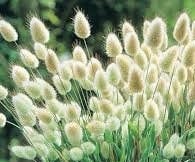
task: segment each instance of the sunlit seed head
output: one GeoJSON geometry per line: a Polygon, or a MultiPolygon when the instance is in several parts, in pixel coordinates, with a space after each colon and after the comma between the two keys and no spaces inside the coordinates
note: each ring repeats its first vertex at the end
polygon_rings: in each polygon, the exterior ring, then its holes
{"type": "Polygon", "coordinates": [[[165,94],[168,87],[167,81],[168,82],[169,81],[169,77],[166,75],[161,75],[161,78],[160,76],[157,88],[157,90],[163,97],[164,95],[165,94]]]}
{"type": "Polygon", "coordinates": [[[182,83],[186,82],[187,78],[187,69],[183,64],[179,64],[179,65],[176,69],[176,76],[179,82],[182,83]]]}
{"type": "Polygon", "coordinates": [[[6,116],[2,113],[0,113],[0,126],[1,128],[5,126],[6,122],[6,116]]]}
{"type": "Polygon", "coordinates": [[[138,67],[136,66],[132,68],[129,76],[128,85],[129,91],[132,93],[137,93],[142,91],[144,87],[143,77],[143,73],[141,69],[138,67]]]}
{"type": "Polygon", "coordinates": [[[113,110],[113,106],[112,102],[106,99],[103,99],[99,101],[99,103],[100,111],[106,114],[107,115],[112,114],[113,110]]]}
{"type": "Polygon", "coordinates": [[[44,24],[41,20],[35,17],[32,17],[30,21],[30,30],[32,38],[34,42],[47,43],[49,40],[49,32],[45,25],[44,24]]]}
{"type": "Polygon", "coordinates": [[[111,63],[111,64],[107,66],[106,73],[109,83],[113,85],[118,85],[118,84],[121,79],[121,75],[118,67],[115,63],[111,63]]]}
{"type": "Polygon", "coordinates": [[[66,105],[65,114],[65,120],[69,122],[70,121],[74,121],[78,120],[81,114],[81,109],[79,105],[75,102],[70,103],[72,104],[68,104],[66,105]]]}
{"type": "Polygon", "coordinates": [[[86,127],[88,131],[92,134],[97,135],[95,136],[102,135],[105,131],[105,123],[101,121],[95,120],[93,120],[89,122],[86,127]]]}
{"type": "Polygon", "coordinates": [[[135,32],[134,27],[127,21],[125,21],[122,26],[122,32],[123,40],[125,38],[126,34],[133,32],[135,32]]]}
{"type": "Polygon", "coordinates": [[[2,36],[5,40],[9,42],[13,42],[18,40],[18,34],[15,29],[11,24],[4,20],[0,20],[0,32],[2,36]]]}
{"type": "Polygon", "coordinates": [[[70,158],[74,161],[78,161],[82,160],[84,155],[83,154],[82,148],[81,150],[79,147],[74,147],[72,148],[71,148],[69,152],[70,158]]]}
{"type": "Polygon", "coordinates": [[[95,112],[99,111],[99,101],[97,97],[93,97],[93,95],[89,100],[89,105],[90,111],[91,109],[94,113],[95,112]]]}
{"type": "Polygon", "coordinates": [[[47,53],[47,49],[45,45],[38,42],[35,42],[34,45],[34,50],[37,57],[41,60],[45,60],[46,56],[48,52],[47,53]]]}
{"type": "Polygon", "coordinates": [[[110,155],[111,147],[109,144],[109,142],[108,144],[105,140],[102,144],[101,142],[100,149],[101,155],[102,155],[104,159],[108,159],[110,155]]]}
{"type": "Polygon", "coordinates": [[[147,81],[148,85],[149,84],[155,83],[158,79],[158,70],[156,65],[152,64],[151,64],[148,70],[147,81]]]}
{"type": "Polygon", "coordinates": [[[63,110],[65,106],[59,101],[57,99],[53,99],[51,100],[47,100],[46,105],[46,106],[53,114],[57,114],[62,108],[63,110]]]}
{"type": "Polygon", "coordinates": [[[137,64],[141,69],[145,69],[147,67],[148,63],[147,57],[143,51],[141,50],[135,55],[134,59],[137,64]]]}
{"type": "Polygon", "coordinates": [[[117,35],[113,33],[109,33],[106,39],[106,54],[110,57],[115,57],[120,54],[122,53],[122,46],[117,36],[115,36],[117,35]]]}
{"type": "Polygon", "coordinates": [[[194,39],[195,41],[195,21],[192,22],[191,37],[193,41],[194,39]]]}
{"type": "Polygon", "coordinates": [[[81,147],[84,153],[84,154],[89,155],[93,154],[96,148],[96,146],[91,142],[85,142],[81,144],[81,147]]]}
{"type": "Polygon", "coordinates": [[[41,89],[39,84],[35,81],[28,81],[24,83],[24,88],[26,93],[31,97],[35,99],[38,99],[41,95],[41,89]]]}
{"type": "Polygon", "coordinates": [[[182,60],[183,64],[187,67],[193,66],[195,63],[195,41],[191,41],[193,42],[188,43],[185,47],[183,51],[183,54],[182,57],[183,55],[182,60]]]}
{"type": "Polygon", "coordinates": [[[152,55],[152,51],[150,47],[144,43],[142,43],[141,48],[145,54],[148,60],[149,61],[152,55]]]}
{"type": "Polygon", "coordinates": [[[83,49],[82,50],[82,46],[81,48],[78,44],[75,48],[74,46],[74,49],[72,53],[73,57],[73,60],[82,62],[82,63],[86,64],[87,62],[87,58],[85,53],[83,49]]]}
{"type": "Polygon", "coordinates": [[[147,120],[151,121],[155,121],[155,120],[159,119],[159,114],[160,116],[158,106],[157,105],[154,101],[150,99],[150,100],[147,101],[145,106],[144,107],[144,114],[147,120]]]}
{"type": "Polygon", "coordinates": [[[106,129],[110,131],[117,131],[120,127],[120,120],[116,117],[115,116],[108,118],[106,121],[106,129]]]}
{"type": "Polygon", "coordinates": [[[152,23],[147,20],[145,20],[143,24],[143,37],[145,41],[146,39],[147,34],[150,24],[152,23]]]}
{"type": "Polygon", "coordinates": [[[67,123],[64,128],[66,136],[67,136],[68,140],[71,144],[71,145],[76,146],[80,145],[81,141],[82,143],[83,134],[82,127],[81,129],[80,125],[75,122],[69,122],[71,123],[67,123]]]}
{"type": "Polygon", "coordinates": [[[186,38],[188,31],[188,29],[190,25],[190,21],[188,15],[186,13],[182,13],[177,20],[176,24],[175,25],[173,33],[173,37],[174,37],[176,41],[181,42],[186,38]]]}
{"type": "Polygon", "coordinates": [[[192,37],[192,33],[190,29],[191,28],[188,28],[186,37],[185,38],[182,42],[179,42],[183,45],[187,45],[190,41],[191,43],[192,37]]]}
{"type": "Polygon", "coordinates": [[[144,106],[146,102],[146,95],[141,93],[138,93],[134,95],[133,100],[133,108],[136,108],[134,109],[140,112],[143,112],[144,110],[144,106]]]}
{"type": "Polygon", "coordinates": [[[48,124],[52,121],[53,117],[54,116],[50,113],[52,112],[50,112],[46,109],[42,108],[37,108],[35,111],[36,115],[38,118],[40,120],[44,123],[48,124]]]}
{"type": "Polygon", "coordinates": [[[135,56],[138,52],[140,47],[140,43],[137,35],[135,32],[133,32],[126,34],[126,36],[124,38],[124,48],[126,53],[131,56],[135,56]]]}
{"type": "Polygon", "coordinates": [[[173,145],[169,143],[165,145],[163,149],[163,156],[168,159],[171,159],[174,155],[175,150],[173,145]]]}
{"type": "Polygon", "coordinates": [[[84,63],[78,61],[74,61],[73,66],[73,77],[78,80],[81,80],[87,77],[87,69],[84,63]]]}
{"type": "Polygon", "coordinates": [[[165,29],[164,28],[164,23],[162,19],[158,17],[153,20],[148,28],[146,36],[146,41],[145,39],[146,44],[152,48],[154,48],[158,49],[162,46],[163,42],[165,29]]]}
{"type": "Polygon", "coordinates": [[[168,37],[167,33],[164,33],[164,37],[163,42],[161,46],[161,50],[166,50],[168,46],[168,37]]]}
{"type": "Polygon", "coordinates": [[[41,96],[42,96],[44,100],[50,100],[56,98],[56,92],[52,86],[48,83],[46,85],[45,83],[41,89],[41,96]]]}
{"type": "Polygon", "coordinates": [[[36,156],[36,152],[34,148],[30,146],[13,146],[12,145],[11,150],[17,157],[29,160],[34,160],[36,156]]]}
{"type": "Polygon", "coordinates": [[[59,70],[60,77],[64,80],[70,80],[73,76],[72,71],[70,63],[71,65],[71,63],[67,61],[64,62],[60,65],[59,70]]]}
{"type": "Polygon", "coordinates": [[[107,79],[106,74],[103,70],[98,70],[95,75],[94,82],[94,83],[96,87],[99,91],[103,91],[109,87],[109,84],[107,79]]]}
{"type": "Polygon", "coordinates": [[[33,68],[37,68],[39,64],[39,62],[35,55],[30,52],[29,50],[25,49],[21,49],[20,52],[20,56],[21,60],[26,67],[33,68]]]}
{"type": "Polygon", "coordinates": [[[48,49],[48,53],[45,58],[45,62],[46,66],[47,69],[50,73],[55,74],[59,71],[59,62],[58,58],[56,54],[52,49],[48,49]]]}
{"type": "Polygon", "coordinates": [[[8,95],[8,91],[4,86],[0,85],[0,100],[4,100],[7,96],[8,95]]]}

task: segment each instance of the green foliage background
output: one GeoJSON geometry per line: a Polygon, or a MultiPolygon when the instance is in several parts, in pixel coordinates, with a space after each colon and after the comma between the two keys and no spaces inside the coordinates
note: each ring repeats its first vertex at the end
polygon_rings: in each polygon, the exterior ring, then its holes
{"type": "MultiPolygon", "coordinates": [[[[169,41],[172,45],[174,42],[172,38],[172,31],[177,17],[182,11],[186,11],[192,19],[195,19],[195,0],[0,0],[0,15],[16,27],[19,34],[19,39],[18,44],[31,49],[33,45],[28,28],[28,20],[33,15],[38,15],[45,23],[48,26],[51,33],[51,38],[48,46],[55,49],[60,56],[63,57],[70,55],[74,42],[78,42],[73,32],[72,19],[75,12],[75,8],[79,7],[88,15],[92,26],[92,37],[89,38],[88,43],[89,48],[96,54],[104,58],[104,45],[103,47],[104,37],[110,31],[120,31],[120,25],[124,19],[130,20],[138,32],[141,40],[142,38],[142,24],[145,19],[151,19],[157,16],[163,17],[167,24],[169,36],[169,41]]],[[[15,44],[9,44],[0,37],[0,83],[11,90],[15,89],[13,83],[10,78],[10,65],[19,62],[18,52],[15,44]]],[[[19,142],[15,139],[20,139],[20,144],[23,139],[19,131],[15,129],[11,126],[7,124],[6,128],[0,130],[0,162],[14,162],[19,161],[9,153],[9,145],[19,142]]],[[[3,108],[0,107],[0,112],[4,112],[3,108]]]]}

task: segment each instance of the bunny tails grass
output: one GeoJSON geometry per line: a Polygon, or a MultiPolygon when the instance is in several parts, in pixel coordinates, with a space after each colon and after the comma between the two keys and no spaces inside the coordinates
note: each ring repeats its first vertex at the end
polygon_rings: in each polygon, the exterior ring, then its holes
{"type": "MultiPolygon", "coordinates": [[[[4,111],[0,112],[0,127],[5,129],[9,123],[20,130],[26,141],[22,141],[22,145],[10,145],[10,151],[19,158],[32,161],[53,162],[72,162],[76,161],[85,162],[136,162],[195,161],[195,40],[195,22],[191,23],[187,13],[182,13],[176,22],[173,32],[173,37],[176,41],[169,44],[166,24],[161,18],[157,17],[152,20],[146,20],[143,24],[143,41],[138,37],[142,34],[136,33],[136,29],[126,20],[121,27],[121,33],[108,33],[105,40],[105,57],[108,57],[108,62],[90,56],[92,51],[88,50],[87,39],[91,34],[91,28],[87,18],[81,11],[77,11],[73,20],[74,32],[81,42],[73,48],[70,58],[63,60],[59,59],[56,52],[47,46],[50,34],[44,22],[34,16],[30,21],[30,31],[33,42],[31,47],[19,49],[18,53],[21,63],[10,68],[12,80],[15,86],[13,92],[0,84],[0,103],[12,116],[15,122],[11,122],[4,114],[4,111]],[[39,73],[40,68],[44,68],[46,75],[39,73]]],[[[7,42],[15,42],[19,38],[16,31],[6,20],[0,20],[0,33],[7,42]]]]}

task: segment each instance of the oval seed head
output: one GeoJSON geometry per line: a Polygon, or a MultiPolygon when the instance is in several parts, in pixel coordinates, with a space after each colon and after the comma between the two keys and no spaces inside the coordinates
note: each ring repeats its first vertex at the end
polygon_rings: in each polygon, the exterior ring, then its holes
{"type": "Polygon", "coordinates": [[[13,81],[17,84],[16,85],[21,87],[22,86],[24,82],[29,81],[30,76],[27,70],[24,68],[20,66],[14,65],[12,68],[12,77],[13,81]]]}
{"type": "Polygon", "coordinates": [[[182,158],[184,156],[185,150],[185,145],[181,144],[177,144],[175,148],[175,152],[174,150],[175,154],[174,152],[176,158],[182,158]]]}
{"type": "Polygon", "coordinates": [[[117,35],[113,33],[109,33],[106,39],[106,53],[108,56],[109,57],[115,57],[120,54],[122,53],[122,46],[117,36],[115,36],[117,35]]]}
{"type": "Polygon", "coordinates": [[[56,54],[52,49],[48,49],[48,53],[45,58],[45,62],[46,66],[47,69],[50,73],[55,74],[59,71],[59,62],[58,58],[56,54]]]}
{"type": "Polygon", "coordinates": [[[106,75],[106,73],[102,70],[98,70],[95,75],[94,82],[94,83],[96,87],[99,91],[103,91],[107,89],[108,89],[109,85],[106,75]]]}
{"type": "Polygon", "coordinates": [[[134,28],[129,22],[125,21],[122,26],[122,32],[123,40],[125,38],[126,34],[131,32],[135,32],[134,28]]]}
{"type": "Polygon", "coordinates": [[[83,49],[78,45],[74,48],[72,55],[73,53],[73,60],[82,62],[82,63],[86,64],[87,62],[87,58],[85,53],[83,49]]]}
{"type": "Polygon", "coordinates": [[[91,142],[84,142],[86,143],[82,143],[81,145],[82,151],[83,149],[84,154],[89,155],[93,154],[96,148],[94,144],[91,142]]]}
{"type": "Polygon", "coordinates": [[[110,148],[111,150],[109,143],[108,144],[105,140],[100,146],[100,150],[101,154],[102,155],[104,159],[108,159],[110,155],[110,148]]]}
{"type": "Polygon", "coordinates": [[[74,147],[72,148],[71,148],[69,152],[70,158],[74,161],[78,161],[82,160],[84,155],[83,154],[82,148],[81,150],[79,147],[74,147]]]}
{"type": "Polygon", "coordinates": [[[167,73],[172,72],[174,66],[178,56],[178,46],[173,46],[171,47],[166,51],[164,56],[163,57],[160,62],[160,66],[162,70],[162,71],[167,72],[167,73]]]}
{"type": "Polygon", "coordinates": [[[138,53],[140,46],[139,40],[137,34],[134,32],[133,32],[126,34],[126,35],[124,39],[124,48],[126,53],[131,56],[134,56],[138,53]]]}
{"type": "Polygon", "coordinates": [[[82,141],[83,135],[82,129],[79,124],[78,124],[74,122],[69,122],[71,123],[67,123],[65,126],[64,131],[65,129],[65,133],[67,137],[67,138],[71,145],[76,146],[80,145],[81,141],[82,141]]]}
{"type": "Polygon", "coordinates": [[[64,62],[60,65],[59,70],[60,77],[64,80],[70,80],[73,76],[71,67],[71,63],[67,61],[64,62]]]}
{"type": "Polygon", "coordinates": [[[168,143],[168,144],[164,146],[163,151],[163,156],[168,159],[171,159],[174,155],[175,150],[173,145],[170,143],[168,143]]]}
{"type": "Polygon", "coordinates": [[[141,69],[139,67],[135,66],[136,67],[133,67],[130,73],[128,83],[128,87],[130,92],[133,93],[137,93],[142,91],[144,87],[143,76],[141,69]]]}
{"type": "Polygon", "coordinates": [[[2,36],[7,42],[11,42],[19,40],[18,39],[18,34],[15,29],[11,24],[4,20],[0,20],[0,32],[2,36]]]}
{"type": "Polygon", "coordinates": [[[121,79],[121,77],[120,72],[118,67],[115,63],[111,63],[110,66],[109,64],[106,70],[106,72],[108,79],[109,83],[116,86],[117,84],[118,86],[118,84],[121,79]]]}
{"type": "Polygon", "coordinates": [[[95,112],[99,111],[99,99],[98,101],[97,97],[92,96],[89,101],[89,105],[90,111],[91,109],[94,113],[95,112]]]}
{"type": "Polygon", "coordinates": [[[185,46],[183,53],[182,57],[183,56],[182,60],[183,64],[187,67],[193,66],[195,63],[195,41],[193,41],[189,43],[185,46]]]}
{"type": "Polygon", "coordinates": [[[163,97],[166,93],[167,87],[168,89],[168,84],[167,83],[169,82],[169,78],[165,73],[163,76],[162,74],[160,78],[159,79],[158,86],[157,87],[157,91],[160,92],[160,93],[163,97]]]}
{"type": "Polygon", "coordinates": [[[6,124],[6,116],[2,113],[0,113],[0,127],[3,128],[6,124]]]}
{"type": "Polygon", "coordinates": [[[7,96],[8,95],[8,91],[4,86],[0,85],[0,100],[4,100],[7,96]]]}
{"type": "Polygon", "coordinates": [[[51,100],[47,100],[46,105],[46,106],[50,111],[51,112],[54,114],[57,114],[60,110],[64,109],[65,106],[59,101],[57,99],[53,99],[51,100]]]}
{"type": "Polygon", "coordinates": [[[36,156],[36,152],[34,148],[30,146],[15,146],[11,147],[11,150],[17,157],[29,160],[34,160],[36,156]]]}
{"type": "Polygon", "coordinates": [[[53,118],[53,115],[46,109],[42,108],[37,108],[35,111],[36,115],[40,121],[41,121],[46,124],[52,123],[51,122],[53,118]]]}
{"type": "Polygon", "coordinates": [[[110,131],[117,131],[120,127],[120,121],[117,117],[113,116],[111,117],[109,117],[106,122],[106,129],[110,131]]]}
{"type": "Polygon", "coordinates": [[[158,79],[158,70],[156,65],[155,64],[151,64],[148,70],[147,81],[148,85],[149,84],[155,83],[158,79]]]}
{"type": "Polygon", "coordinates": [[[157,105],[154,101],[150,99],[150,100],[147,101],[145,106],[144,107],[144,114],[147,120],[151,121],[155,121],[155,120],[159,119],[160,113],[159,115],[159,110],[157,105]]]}
{"type": "Polygon", "coordinates": [[[47,56],[47,49],[45,45],[37,42],[35,42],[34,45],[34,50],[37,57],[41,60],[45,60],[46,54],[47,56]]]}
{"type": "Polygon", "coordinates": [[[39,62],[35,55],[30,52],[29,50],[25,49],[21,49],[20,52],[20,56],[21,60],[26,67],[33,68],[37,68],[39,64],[39,62]]]}
{"type": "Polygon", "coordinates": [[[106,99],[103,99],[99,101],[99,103],[100,111],[107,115],[108,115],[112,114],[113,110],[113,105],[111,101],[106,99]]]}
{"type": "Polygon", "coordinates": [[[190,103],[195,101],[195,82],[192,82],[189,86],[189,90],[187,96],[188,102],[190,103]]]}
{"type": "Polygon", "coordinates": [[[147,45],[144,43],[142,43],[141,48],[145,54],[148,60],[149,61],[153,53],[152,52],[151,48],[147,45]]]}
{"type": "Polygon", "coordinates": [[[150,25],[151,23],[147,20],[145,20],[143,26],[143,37],[145,41],[146,39],[147,33],[150,25]]]}
{"type": "Polygon", "coordinates": [[[192,150],[194,150],[195,148],[195,138],[191,138],[193,139],[189,139],[186,144],[187,149],[192,150]]]}
{"type": "Polygon", "coordinates": [[[81,80],[86,78],[87,74],[87,69],[84,63],[78,61],[74,61],[73,66],[73,75],[76,80],[81,80]]]}
{"type": "Polygon", "coordinates": [[[93,81],[97,71],[103,68],[102,67],[102,66],[100,61],[95,58],[91,58],[87,66],[88,76],[89,79],[93,81]]]}
{"type": "Polygon", "coordinates": [[[47,43],[49,40],[49,32],[45,25],[44,24],[41,20],[35,17],[32,17],[30,21],[30,30],[32,38],[34,42],[47,43]]]}
{"type": "Polygon", "coordinates": [[[74,31],[77,37],[82,38],[80,39],[85,39],[89,37],[91,33],[90,29],[90,25],[87,19],[84,14],[80,11],[78,11],[75,16],[74,19],[74,31]]]}
{"type": "Polygon", "coordinates": [[[105,123],[101,121],[96,120],[92,120],[92,121],[88,123],[86,127],[88,131],[92,134],[97,136],[102,135],[105,131],[105,123]]]}
{"type": "Polygon", "coordinates": [[[35,99],[36,99],[40,98],[41,94],[41,88],[39,84],[35,81],[27,81],[29,82],[25,82],[24,85],[25,92],[31,97],[35,99]]]}
{"type": "Polygon", "coordinates": [[[75,102],[71,102],[71,104],[67,104],[66,106],[65,113],[65,117],[66,121],[70,122],[71,121],[77,121],[79,118],[81,114],[81,109],[79,105],[75,102]]]}
{"type": "Polygon", "coordinates": [[[145,54],[141,49],[135,56],[134,59],[137,64],[140,68],[144,70],[147,66],[148,64],[147,56],[145,54]]]}
{"type": "Polygon", "coordinates": [[[176,75],[179,82],[182,83],[186,82],[187,78],[187,69],[183,64],[179,64],[179,65],[176,70],[176,75]]]}
{"type": "Polygon", "coordinates": [[[44,83],[46,84],[42,85],[41,91],[41,95],[43,98],[43,99],[47,101],[48,100],[50,100],[56,98],[56,93],[54,89],[49,83],[44,83]]]}
{"type": "Polygon", "coordinates": [[[144,111],[144,106],[146,102],[146,95],[141,93],[136,93],[133,98],[133,108],[135,108],[135,110],[142,112],[144,111]]]}
{"type": "Polygon", "coordinates": [[[188,30],[190,26],[190,21],[188,15],[186,13],[182,13],[177,20],[176,24],[175,25],[173,33],[173,37],[174,37],[176,41],[181,42],[185,39],[188,33],[188,30]]]}
{"type": "Polygon", "coordinates": [[[79,83],[82,88],[86,90],[94,90],[94,85],[92,81],[87,78],[84,79],[80,80],[79,79],[79,83]]]}
{"type": "Polygon", "coordinates": [[[164,28],[164,23],[162,19],[158,17],[154,19],[151,23],[148,29],[146,37],[146,44],[152,48],[154,48],[158,49],[162,46],[163,42],[165,29],[164,28]]]}
{"type": "Polygon", "coordinates": [[[61,79],[58,75],[56,75],[52,77],[53,83],[57,90],[61,95],[66,95],[69,91],[70,93],[71,87],[71,82],[69,80],[65,80],[61,79]]]}
{"type": "Polygon", "coordinates": [[[124,81],[128,81],[129,73],[130,68],[133,63],[133,59],[132,61],[131,58],[128,56],[123,54],[121,54],[117,56],[116,59],[116,63],[118,66],[122,77],[124,81]]]}

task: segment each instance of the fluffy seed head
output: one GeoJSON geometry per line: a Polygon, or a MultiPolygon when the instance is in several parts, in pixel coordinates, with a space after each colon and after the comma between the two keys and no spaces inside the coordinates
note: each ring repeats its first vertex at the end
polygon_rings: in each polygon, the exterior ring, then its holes
{"type": "Polygon", "coordinates": [[[194,150],[195,148],[195,138],[191,138],[193,139],[189,139],[186,144],[187,149],[192,150],[194,150]]]}
{"type": "Polygon", "coordinates": [[[144,87],[143,76],[141,69],[139,67],[135,66],[136,67],[133,67],[131,71],[129,76],[128,87],[130,92],[133,93],[137,93],[142,91],[144,87]]]}
{"type": "Polygon", "coordinates": [[[61,102],[56,99],[51,99],[53,100],[47,100],[46,105],[46,106],[50,111],[51,112],[54,114],[57,114],[60,110],[64,108],[64,106],[61,102]]]}
{"type": "Polygon", "coordinates": [[[102,65],[101,65],[100,61],[95,58],[91,58],[87,66],[88,76],[89,79],[93,81],[97,71],[101,69],[102,69],[102,65]]]}
{"type": "Polygon", "coordinates": [[[117,131],[120,127],[120,120],[116,117],[113,116],[113,117],[108,118],[106,122],[106,129],[108,129],[110,131],[117,131]]]}
{"type": "Polygon", "coordinates": [[[92,121],[88,123],[86,127],[90,133],[96,135],[96,136],[101,135],[104,133],[105,129],[105,123],[101,121],[96,120],[92,120],[92,121]]]}
{"type": "Polygon", "coordinates": [[[93,152],[94,152],[96,148],[95,145],[91,142],[84,142],[86,143],[82,143],[81,145],[82,151],[83,149],[84,154],[89,155],[93,154],[93,152]]]}
{"type": "Polygon", "coordinates": [[[45,60],[46,54],[47,56],[47,49],[45,45],[38,42],[35,42],[34,45],[34,50],[37,57],[41,60],[45,60]]]}
{"type": "Polygon", "coordinates": [[[48,83],[47,83],[43,85],[42,84],[41,92],[41,96],[42,96],[44,100],[50,100],[56,98],[56,93],[53,87],[48,83]]]}
{"type": "Polygon", "coordinates": [[[142,43],[141,48],[145,54],[148,60],[149,61],[153,53],[152,52],[151,48],[147,45],[144,43],[142,43]]]}
{"type": "Polygon", "coordinates": [[[59,71],[59,62],[58,58],[56,54],[52,49],[48,49],[48,53],[45,58],[45,62],[46,66],[47,69],[50,73],[55,74],[59,71]]]}
{"type": "Polygon", "coordinates": [[[99,91],[104,91],[104,90],[108,89],[109,86],[108,81],[106,75],[106,73],[102,70],[98,70],[95,75],[94,82],[94,83],[96,87],[99,91]]]}
{"type": "Polygon", "coordinates": [[[159,119],[160,113],[159,115],[159,110],[157,105],[154,101],[150,99],[150,100],[147,101],[145,106],[144,107],[144,114],[147,120],[151,121],[155,121],[155,120],[159,119]]]}
{"type": "Polygon", "coordinates": [[[113,105],[111,101],[106,99],[103,99],[99,101],[99,105],[100,109],[104,114],[108,115],[112,114],[113,110],[113,105]]]}
{"type": "Polygon", "coordinates": [[[0,126],[1,128],[5,126],[6,122],[6,116],[2,113],[0,113],[0,126]]]}
{"type": "Polygon", "coordinates": [[[189,90],[187,96],[188,102],[190,102],[190,103],[194,101],[195,101],[195,82],[192,82],[189,86],[189,90]]]}
{"type": "Polygon", "coordinates": [[[148,28],[146,36],[146,44],[152,48],[154,48],[159,49],[162,45],[163,42],[165,29],[164,28],[164,23],[162,19],[158,17],[153,20],[148,28]]]}
{"type": "Polygon", "coordinates": [[[100,145],[100,149],[101,155],[102,155],[104,159],[108,159],[110,155],[110,149],[111,149],[109,144],[105,141],[100,145]]]}
{"type": "Polygon", "coordinates": [[[174,155],[175,150],[172,144],[168,143],[168,144],[164,146],[163,151],[163,156],[168,159],[172,158],[174,155]]]}
{"type": "Polygon", "coordinates": [[[25,49],[21,49],[20,52],[20,56],[21,60],[26,67],[33,68],[37,68],[39,64],[39,62],[35,55],[30,52],[29,50],[25,49]]]}
{"type": "Polygon", "coordinates": [[[41,95],[41,89],[39,84],[35,81],[28,81],[24,83],[24,88],[27,94],[31,97],[35,99],[38,99],[41,95]]]}
{"type": "Polygon", "coordinates": [[[148,63],[147,57],[144,52],[140,50],[135,56],[134,59],[137,64],[141,69],[145,69],[147,67],[148,63]]]}
{"type": "Polygon", "coordinates": [[[182,57],[183,56],[182,60],[183,64],[187,67],[193,66],[195,63],[195,41],[193,41],[189,43],[185,46],[183,53],[182,57]]]}
{"type": "Polygon", "coordinates": [[[30,21],[30,30],[32,38],[34,42],[47,43],[49,40],[49,32],[48,30],[42,21],[35,17],[32,17],[30,21]]]}
{"type": "Polygon", "coordinates": [[[134,32],[133,32],[126,34],[126,36],[124,38],[124,48],[126,53],[131,56],[134,56],[138,53],[140,46],[139,40],[137,34],[134,32]]]}
{"type": "Polygon", "coordinates": [[[145,103],[146,103],[146,95],[141,93],[136,93],[133,98],[133,108],[135,108],[135,110],[142,112],[143,112],[145,103]]]}
{"type": "Polygon", "coordinates": [[[173,37],[174,37],[176,41],[181,42],[186,38],[188,32],[189,24],[190,26],[190,21],[188,15],[186,13],[182,13],[179,17],[175,25],[173,33],[173,37]]]}
{"type": "Polygon", "coordinates": [[[60,77],[64,80],[70,80],[73,76],[71,67],[71,63],[69,62],[65,62],[67,61],[64,62],[60,65],[59,70],[60,77]]]}
{"type": "Polygon", "coordinates": [[[0,32],[2,36],[6,41],[10,42],[17,41],[18,39],[18,35],[15,29],[11,24],[4,20],[0,20],[0,32]]]}
{"type": "Polygon", "coordinates": [[[144,130],[146,126],[146,122],[144,116],[141,114],[135,116],[133,121],[133,125],[136,126],[136,127],[140,132],[144,131],[144,130]]]}
{"type": "Polygon", "coordinates": [[[89,37],[91,33],[90,29],[90,25],[87,19],[84,14],[80,11],[78,11],[75,16],[74,19],[74,31],[77,37],[82,38],[80,39],[85,39],[89,37]]]}
{"type": "Polygon", "coordinates": [[[74,122],[71,122],[66,124],[64,130],[65,128],[65,133],[67,137],[69,142],[72,144],[70,145],[76,146],[80,144],[82,140],[83,136],[82,127],[81,129],[80,125],[74,122]]]}
{"type": "Polygon", "coordinates": [[[34,148],[30,146],[13,146],[11,149],[11,150],[17,157],[29,160],[34,160],[36,156],[36,152],[34,148]]]}
{"type": "Polygon", "coordinates": [[[135,32],[134,29],[134,28],[129,22],[125,21],[122,26],[122,30],[123,40],[125,38],[126,34],[130,33],[131,32],[135,32]]]}
{"type": "Polygon", "coordinates": [[[82,79],[86,78],[87,74],[87,69],[84,63],[78,61],[74,61],[73,66],[73,74],[74,78],[78,80],[82,80],[82,79]]]}
{"type": "Polygon", "coordinates": [[[148,70],[147,81],[148,85],[149,84],[155,83],[158,79],[158,70],[156,65],[155,64],[151,64],[148,70]]]}
{"type": "Polygon", "coordinates": [[[37,111],[35,112],[39,120],[41,120],[43,123],[48,124],[52,121],[53,117],[53,115],[46,109],[42,108],[38,108],[34,111],[37,111]]]}
{"type": "Polygon", "coordinates": [[[177,78],[180,83],[184,83],[187,79],[187,69],[183,64],[179,64],[179,65],[176,70],[176,74],[177,78]]]}
{"type": "Polygon", "coordinates": [[[120,54],[122,53],[122,46],[117,36],[115,36],[117,35],[113,33],[109,33],[106,39],[106,52],[109,57],[115,57],[120,54]]]}
{"type": "Polygon", "coordinates": [[[83,151],[78,147],[73,147],[69,152],[70,158],[74,161],[79,161],[83,159],[83,151]]]}
{"type": "Polygon", "coordinates": [[[65,117],[66,121],[74,121],[78,120],[81,114],[81,109],[79,105],[75,102],[70,103],[72,104],[67,104],[66,106],[65,113],[65,117]]]}
{"type": "Polygon", "coordinates": [[[72,55],[73,53],[73,58],[75,61],[79,61],[85,64],[87,63],[87,58],[85,53],[83,49],[78,45],[74,48],[72,55]]]}
{"type": "Polygon", "coordinates": [[[174,154],[176,158],[182,158],[184,156],[185,150],[185,145],[181,144],[177,144],[175,148],[174,154]]]}
{"type": "Polygon", "coordinates": [[[98,101],[97,97],[94,97],[92,96],[89,101],[89,105],[90,111],[91,109],[94,113],[95,112],[99,111],[99,99],[98,101]]]}
{"type": "Polygon", "coordinates": [[[151,23],[147,20],[145,20],[143,24],[143,36],[144,40],[146,40],[146,36],[147,36],[148,29],[151,23]]]}
{"type": "Polygon", "coordinates": [[[0,85],[0,100],[4,100],[7,96],[8,95],[8,91],[4,86],[0,85]]]}
{"type": "Polygon", "coordinates": [[[191,32],[192,40],[195,40],[195,21],[192,22],[192,27],[191,32]]]}
{"type": "Polygon", "coordinates": [[[106,70],[106,72],[108,79],[109,83],[113,85],[118,85],[119,82],[121,78],[120,72],[118,67],[115,63],[111,63],[110,66],[109,64],[106,70]]]}

